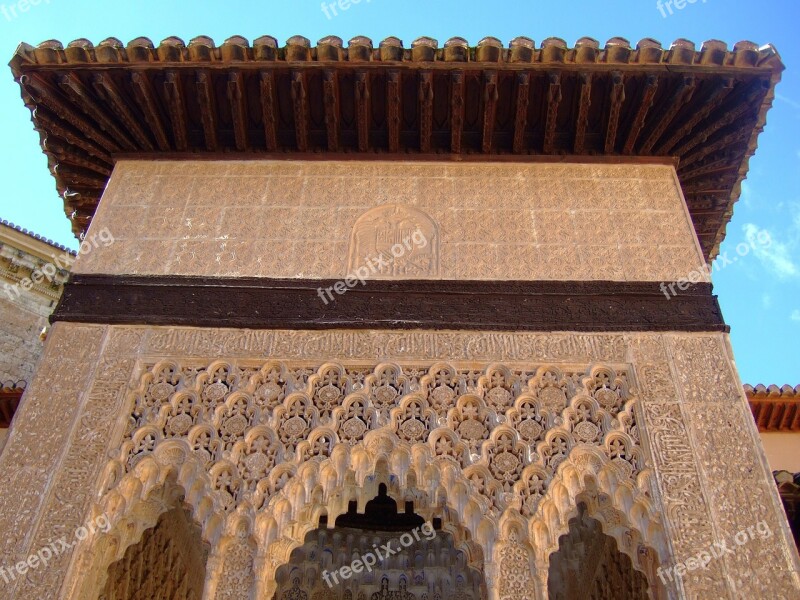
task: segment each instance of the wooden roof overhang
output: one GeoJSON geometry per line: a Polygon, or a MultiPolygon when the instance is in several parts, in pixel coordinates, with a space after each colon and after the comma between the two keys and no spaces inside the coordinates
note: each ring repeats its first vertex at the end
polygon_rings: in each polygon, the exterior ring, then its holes
{"type": "Polygon", "coordinates": [[[754,387],[745,384],[744,388],[752,413],[760,432],[800,432],[800,385],[794,388],[788,385],[781,387],[775,385],[765,386],[760,384],[754,387]]]}
{"type": "Polygon", "coordinates": [[[658,157],[675,163],[705,256],[716,255],[773,97],[783,66],[775,49],[740,41],[731,51],[723,42],[707,41],[698,52],[693,42],[678,40],[668,48],[646,38],[633,49],[625,39],[613,38],[604,46],[587,37],[570,47],[561,39],[549,38],[537,48],[529,38],[516,38],[506,48],[496,38],[486,38],[473,48],[462,38],[452,38],[440,49],[435,39],[419,38],[406,50],[398,38],[387,38],[376,49],[367,37],[355,37],[346,48],[338,37],[323,38],[314,48],[306,38],[293,37],[281,48],[273,37],[260,37],[251,44],[237,36],[217,47],[209,37],[197,37],[187,45],[178,38],[167,38],[157,47],[144,37],[126,45],[111,37],[95,47],[88,40],[76,40],[64,48],[57,41],[19,47],[10,65],[29,109],[76,235],[86,231],[116,159],[122,157],[263,155],[300,158],[320,155],[492,160],[543,157],[640,157],[644,161],[658,157]]]}

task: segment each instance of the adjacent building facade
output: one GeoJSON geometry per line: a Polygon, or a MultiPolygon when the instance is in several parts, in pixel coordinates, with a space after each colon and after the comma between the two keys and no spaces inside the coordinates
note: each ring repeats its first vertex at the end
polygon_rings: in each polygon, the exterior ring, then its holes
{"type": "Polygon", "coordinates": [[[0,389],[0,450],[4,443],[10,423],[24,389],[31,380],[42,351],[50,314],[54,311],[75,256],[69,249],[18,227],[4,220],[0,224],[0,389]]]}
{"type": "Polygon", "coordinates": [[[111,232],[114,242],[79,258],[0,464],[8,483],[0,493],[0,564],[16,565],[5,583],[9,598],[382,598],[528,600],[551,598],[793,598],[800,592],[797,551],[733,360],[729,338],[704,265],[716,254],[784,65],[772,47],[679,40],[666,50],[654,40],[565,43],[559,39],[467,42],[418,39],[407,50],[398,39],[319,40],[230,39],[220,46],[201,36],[187,45],[173,37],[156,47],[149,41],[22,45],[11,64],[77,233],[111,232]],[[79,542],[72,553],[53,553],[44,569],[26,560],[58,537],[79,542]]]}

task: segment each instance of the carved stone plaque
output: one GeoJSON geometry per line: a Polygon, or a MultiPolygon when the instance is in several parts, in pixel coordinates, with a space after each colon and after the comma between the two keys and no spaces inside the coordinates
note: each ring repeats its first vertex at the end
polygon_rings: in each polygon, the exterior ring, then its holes
{"type": "Polygon", "coordinates": [[[357,220],[351,236],[348,266],[348,274],[366,274],[365,278],[429,278],[438,276],[439,269],[438,228],[433,219],[420,210],[404,205],[388,205],[370,209],[357,220]]]}

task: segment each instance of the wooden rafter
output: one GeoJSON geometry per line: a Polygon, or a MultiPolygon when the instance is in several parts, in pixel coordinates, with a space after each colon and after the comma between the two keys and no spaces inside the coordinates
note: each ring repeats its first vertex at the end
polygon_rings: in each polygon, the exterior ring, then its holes
{"type": "Polygon", "coordinates": [[[84,168],[107,177],[111,175],[112,167],[109,165],[86,153],[82,149],[52,135],[44,140],[45,149],[56,157],[60,163],[66,163],[84,168]]]}
{"type": "Polygon", "coordinates": [[[46,132],[53,134],[71,144],[80,148],[90,155],[108,165],[113,163],[111,156],[101,147],[86,136],[82,134],[70,124],[61,120],[54,114],[44,106],[35,108],[33,116],[36,122],[46,132]]]}
{"type": "Polygon", "coordinates": [[[604,148],[604,151],[607,155],[613,153],[616,145],[617,134],[620,120],[620,114],[622,106],[625,100],[625,95],[624,78],[622,73],[618,71],[614,71],[611,75],[612,82],[610,96],[610,108],[604,148]]]}
{"type": "Polygon", "coordinates": [[[484,71],[483,86],[483,101],[484,105],[482,139],[482,152],[487,154],[492,152],[493,139],[494,133],[498,99],[499,95],[497,87],[497,80],[498,76],[496,71],[484,71]]]}
{"type": "Polygon", "coordinates": [[[339,104],[338,75],[336,70],[328,68],[325,72],[325,76],[323,84],[324,92],[324,103],[328,150],[335,152],[339,150],[339,104]]]}
{"type": "Polygon", "coordinates": [[[591,73],[582,73],[579,75],[580,87],[580,95],[574,145],[574,152],[582,155],[585,151],[585,139],[589,118],[589,111],[591,103],[592,77],[591,73]]]}
{"type": "Polygon", "coordinates": [[[136,71],[131,74],[131,80],[134,91],[143,113],[146,121],[152,132],[160,150],[165,152],[171,150],[166,132],[155,98],[155,92],[149,78],[146,74],[136,71]]]}
{"type": "Polygon", "coordinates": [[[713,111],[717,110],[722,103],[734,87],[734,82],[733,78],[726,78],[719,82],[710,96],[705,101],[701,108],[693,113],[689,119],[682,125],[662,144],[656,147],[655,153],[660,154],[667,154],[684,138],[692,132],[697,125],[705,120],[713,111]]]}
{"type": "Polygon", "coordinates": [[[103,97],[108,101],[116,114],[141,148],[145,150],[151,151],[155,148],[150,139],[144,130],[140,125],[139,119],[134,115],[117,86],[109,75],[105,73],[95,73],[92,78],[92,82],[95,89],[103,97]]]}
{"type": "Polygon", "coordinates": [[[722,111],[722,116],[714,121],[694,135],[687,141],[677,148],[674,153],[683,156],[700,144],[704,144],[710,137],[720,130],[731,125],[747,113],[753,109],[752,104],[761,94],[762,90],[757,89],[751,90],[746,94],[744,99],[738,102],[730,108],[722,111]]]}
{"type": "Polygon", "coordinates": [[[655,145],[671,125],[678,112],[682,109],[694,93],[697,84],[695,76],[684,76],[667,103],[662,108],[659,115],[659,119],[642,145],[641,150],[641,154],[651,154],[652,150],[655,145]]]}
{"type": "Polygon", "coordinates": [[[164,84],[164,88],[173,135],[175,146],[178,151],[186,151],[188,148],[187,129],[186,110],[180,73],[175,70],[170,70],[166,72],[164,84]]]}
{"type": "Polygon", "coordinates": [[[420,71],[419,86],[420,126],[420,151],[424,153],[430,152],[431,148],[431,143],[433,120],[433,75],[430,70],[420,71]]]}
{"type": "Polygon", "coordinates": [[[291,92],[295,125],[296,141],[298,150],[302,152],[307,151],[309,147],[308,132],[308,106],[305,71],[301,70],[294,70],[292,73],[291,92]]]}
{"type": "Polygon", "coordinates": [[[517,154],[524,152],[525,136],[526,131],[530,92],[530,72],[521,72],[517,74],[517,84],[515,108],[513,147],[513,152],[517,154]]]}
{"type": "Polygon", "coordinates": [[[655,95],[658,88],[658,76],[654,75],[649,75],[642,93],[642,97],[635,117],[628,133],[623,149],[622,153],[626,155],[632,154],[636,143],[645,123],[648,114],[654,102],[655,95]]]}
{"type": "Polygon", "coordinates": [[[70,106],[65,103],[48,85],[36,76],[24,76],[21,81],[23,88],[39,103],[54,113],[60,119],[66,122],[102,147],[106,153],[111,154],[120,150],[120,146],[105,134],[82,117],[70,106]]]}
{"type": "Polygon", "coordinates": [[[244,151],[248,149],[247,123],[247,110],[244,89],[243,76],[241,71],[229,73],[227,85],[228,97],[231,107],[236,149],[239,151],[244,151]]]}
{"type": "Polygon", "coordinates": [[[265,135],[265,139],[266,149],[271,152],[278,151],[277,132],[275,110],[275,93],[274,76],[271,70],[264,70],[260,72],[260,94],[262,118],[262,123],[265,135]]]}
{"type": "Polygon", "coordinates": [[[557,122],[558,109],[562,99],[561,82],[561,73],[552,72],[548,74],[548,90],[547,99],[546,120],[543,144],[543,152],[546,154],[553,154],[555,149],[555,138],[557,122]]]}
{"type": "Polygon", "coordinates": [[[211,78],[208,72],[201,70],[197,72],[197,79],[196,84],[198,92],[198,99],[201,111],[201,118],[203,129],[206,149],[213,152],[217,150],[219,146],[218,142],[216,118],[217,113],[215,103],[214,92],[211,83],[211,78]]]}
{"type": "Polygon", "coordinates": [[[462,150],[462,140],[464,127],[465,111],[465,75],[463,71],[454,71],[451,75],[451,153],[460,154],[462,150]]]}
{"type": "Polygon", "coordinates": [[[400,128],[401,122],[400,107],[401,99],[400,101],[401,72],[398,70],[390,70],[387,75],[387,134],[389,151],[394,153],[399,151],[400,145],[400,128]]]}
{"type": "Polygon", "coordinates": [[[359,151],[366,152],[369,148],[369,133],[370,113],[369,109],[370,97],[370,82],[369,73],[364,70],[358,70],[355,75],[355,94],[356,112],[358,132],[358,143],[359,151]]]}
{"type": "Polygon", "coordinates": [[[75,72],[64,74],[58,78],[60,88],[76,106],[80,106],[86,116],[99,124],[102,130],[108,134],[126,150],[130,151],[136,149],[136,145],[131,139],[128,134],[118,127],[101,106],[95,101],[93,96],[86,88],[75,72]]]}

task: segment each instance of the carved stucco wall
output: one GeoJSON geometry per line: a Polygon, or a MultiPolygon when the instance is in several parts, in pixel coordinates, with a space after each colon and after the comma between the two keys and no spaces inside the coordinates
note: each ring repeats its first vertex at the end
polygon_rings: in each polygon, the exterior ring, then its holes
{"type": "MultiPolygon", "coordinates": [[[[92,326],[57,323],[49,337],[42,366],[28,390],[0,464],[6,483],[0,493],[0,565],[12,565],[62,536],[69,540],[80,525],[104,513],[113,521],[110,534],[99,534],[4,586],[4,598],[89,598],[111,565],[157,521],[179,488],[210,546],[205,593],[207,598],[239,598],[254,588],[265,594],[275,587],[271,578],[325,511],[331,517],[346,509],[347,494],[355,494],[361,505],[375,494],[381,477],[394,484],[394,496],[417,495],[423,517],[439,515],[457,539],[470,538],[487,561],[486,578],[497,599],[544,598],[549,560],[581,500],[637,567],[657,586],[653,571],[698,554],[764,520],[773,536],[753,539],[663,590],[670,598],[794,598],[800,591],[797,556],[731,358],[725,334],[522,334],[422,332],[289,332],[92,326]],[[262,457],[249,459],[257,445],[235,441],[230,389],[216,409],[215,436],[231,435],[231,452],[209,466],[202,452],[194,452],[176,422],[173,439],[159,440],[134,461],[135,407],[150,385],[153,365],[169,361],[195,372],[209,403],[219,402],[210,367],[220,360],[255,375],[270,361],[283,361],[293,368],[308,367],[311,386],[327,362],[375,376],[375,366],[386,361],[433,377],[430,368],[444,358],[455,367],[487,376],[490,364],[505,364],[510,371],[544,367],[591,372],[599,364],[623,373],[628,403],[602,414],[597,393],[588,411],[563,409],[561,425],[552,420],[547,427],[573,435],[592,429],[569,416],[584,415],[605,433],[591,443],[577,443],[547,471],[548,444],[526,445],[513,426],[487,411],[493,401],[508,402],[490,378],[462,397],[478,396],[478,416],[491,431],[478,452],[469,452],[451,420],[435,430],[445,436],[418,442],[400,439],[399,408],[385,424],[377,412],[364,438],[347,440],[341,408],[289,453],[282,441],[273,448],[282,465],[254,488],[245,488],[240,469],[263,470],[262,457]],[[612,458],[621,446],[607,442],[635,438],[640,441],[630,449],[631,469],[621,468],[612,458]],[[543,489],[528,476],[537,473],[552,477],[532,511],[525,511],[524,494],[543,489]],[[497,453],[498,446],[516,456],[521,465],[497,453]],[[460,446],[462,458],[438,456],[460,446]]],[[[270,428],[248,424],[245,428],[270,437],[270,428]]],[[[275,419],[290,408],[289,396],[275,410],[275,419]]],[[[163,437],[170,409],[160,409],[163,437]]]]}
{"type": "Polygon", "coordinates": [[[675,281],[688,276],[703,261],[673,167],[652,165],[551,164],[523,163],[432,163],[365,161],[196,161],[156,162],[119,160],[92,224],[94,232],[107,226],[116,240],[110,247],[78,258],[76,273],[281,277],[290,278],[342,278],[347,274],[352,234],[358,220],[375,207],[395,205],[424,212],[433,221],[438,239],[438,266],[425,273],[404,272],[401,277],[430,279],[675,281]]]}

